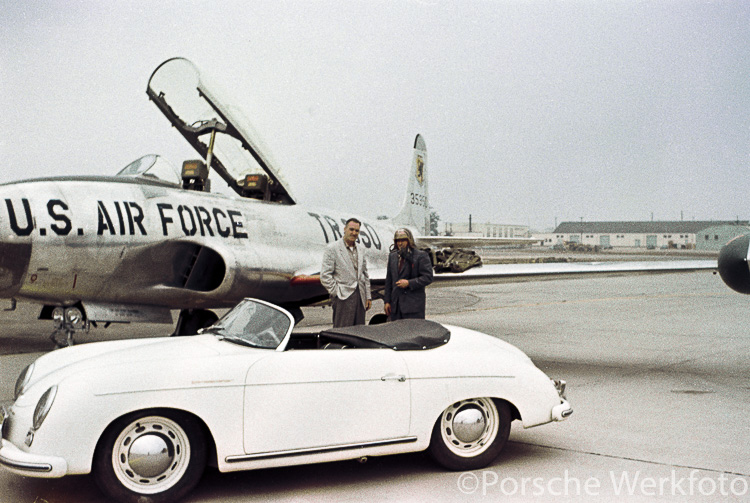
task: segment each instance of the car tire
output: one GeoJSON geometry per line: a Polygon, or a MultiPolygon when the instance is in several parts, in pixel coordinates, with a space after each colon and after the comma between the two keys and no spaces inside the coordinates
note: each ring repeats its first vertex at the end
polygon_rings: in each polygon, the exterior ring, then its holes
{"type": "Polygon", "coordinates": [[[144,411],[125,416],[113,423],[105,432],[99,442],[94,456],[93,475],[100,489],[114,500],[129,503],[164,503],[177,501],[198,484],[206,465],[206,443],[204,433],[198,421],[192,417],[175,411],[144,411]]]}
{"type": "Polygon", "coordinates": [[[496,401],[490,398],[475,398],[457,402],[446,408],[437,420],[433,428],[429,450],[430,454],[437,463],[450,470],[459,471],[473,470],[483,468],[495,460],[505,445],[508,438],[512,419],[509,406],[506,402],[496,401]]]}

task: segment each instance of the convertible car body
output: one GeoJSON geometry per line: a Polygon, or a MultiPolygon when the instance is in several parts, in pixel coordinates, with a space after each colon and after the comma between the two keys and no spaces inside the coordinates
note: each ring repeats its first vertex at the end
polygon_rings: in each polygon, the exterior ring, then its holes
{"type": "Polygon", "coordinates": [[[466,329],[423,320],[404,320],[378,325],[303,333],[293,332],[294,319],[286,310],[259,300],[245,299],[214,325],[195,336],[101,342],[66,348],[44,355],[24,370],[17,381],[15,403],[3,413],[0,465],[23,476],[48,477],[92,473],[105,494],[120,501],[175,501],[195,486],[207,462],[224,472],[429,450],[438,463],[452,470],[478,469],[493,461],[505,444],[512,420],[520,420],[525,428],[563,419],[573,412],[564,396],[564,382],[551,380],[520,350],[494,337],[466,329]]]}

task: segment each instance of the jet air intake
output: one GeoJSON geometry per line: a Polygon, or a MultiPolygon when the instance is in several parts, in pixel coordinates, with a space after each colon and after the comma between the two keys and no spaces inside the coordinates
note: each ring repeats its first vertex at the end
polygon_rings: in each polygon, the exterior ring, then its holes
{"type": "Polygon", "coordinates": [[[184,254],[181,261],[177,263],[179,272],[176,277],[178,286],[191,290],[205,292],[214,290],[220,286],[224,278],[226,271],[226,264],[220,255],[212,249],[204,246],[196,245],[188,245],[184,247],[184,254]]]}
{"type": "Polygon", "coordinates": [[[9,298],[16,294],[21,286],[29,265],[31,253],[31,243],[9,243],[0,243],[0,297],[5,298],[9,298]]]}

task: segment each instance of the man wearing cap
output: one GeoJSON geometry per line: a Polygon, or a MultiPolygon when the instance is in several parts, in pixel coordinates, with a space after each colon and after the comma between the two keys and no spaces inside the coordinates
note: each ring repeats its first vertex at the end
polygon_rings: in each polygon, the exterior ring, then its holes
{"type": "Polygon", "coordinates": [[[397,229],[394,235],[394,243],[391,248],[388,261],[384,294],[384,306],[385,314],[392,320],[408,318],[425,318],[425,312],[426,300],[425,287],[433,281],[433,268],[429,257],[427,253],[416,248],[412,234],[407,228],[397,229]]]}
{"type": "Polygon", "coordinates": [[[341,327],[365,324],[365,313],[371,306],[371,290],[364,249],[357,244],[361,223],[356,218],[350,218],[345,225],[343,238],[328,245],[324,253],[320,276],[321,283],[331,295],[331,299],[333,311],[333,327],[341,327]]]}

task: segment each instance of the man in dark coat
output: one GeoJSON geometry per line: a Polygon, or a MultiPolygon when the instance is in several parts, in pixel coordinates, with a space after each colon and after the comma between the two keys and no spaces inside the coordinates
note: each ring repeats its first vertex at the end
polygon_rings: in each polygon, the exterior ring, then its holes
{"type": "Polygon", "coordinates": [[[410,318],[425,318],[425,310],[426,300],[425,287],[433,281],[433,268],[428,254],[416,248],[412,233],[407,229],[403,228],[396,231],[394,235],[394,244],[391,248],[388,260],[384,294],[384,308],[386,316],[391,320],[410,318]]]}

